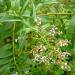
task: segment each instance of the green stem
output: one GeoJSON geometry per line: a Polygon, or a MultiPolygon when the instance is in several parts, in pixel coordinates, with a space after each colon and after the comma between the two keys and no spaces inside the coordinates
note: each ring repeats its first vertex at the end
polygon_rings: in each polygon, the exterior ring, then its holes
{"type": "Polygon", "coordinates": [[[15,52],[15,42],[14,44],[15,36],[15,24],[14,22],[13,29],[13,57],[14,63],[18,72],[19,75],[21,75],[19,68],[16,61],[15,52]]]}
{"type": "Polygon", "coordinates": [[[49,13],[45,14],[41,13],[43,14],[36,14],[39,16],[47,16],[58,15],[63,15],[61,16],[69,15],[73,15],[75,13],[49,13]]]}

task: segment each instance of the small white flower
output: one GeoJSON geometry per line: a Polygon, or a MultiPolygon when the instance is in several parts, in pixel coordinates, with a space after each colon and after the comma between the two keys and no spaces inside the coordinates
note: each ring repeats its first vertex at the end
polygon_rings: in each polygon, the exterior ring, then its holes
{"type": "Polygon", "coordinates": [[[65,62],[64,65],[67,66],[67,62],[65,62]]]}
{"type": "Polygon", "coordinates": [[[57,30],[58,28],[54,26],[50,29],[50,35],[54,36],[53,37],[57,34],[57,30]]]}
{"type": "Polygon", "coordinates": [[[18,41],[18,39],[15,39],[16,44],[18,41]]]}
{"type": "Polygon", "coordinates": [[[35,19],[35,23],[38,25],[42,24],[41,23],[41,19],[42,18],[38,17],[35,19]]]}
{"type": "Polygon", "coordinates": [[[29,75],[29,70],[26,70],[25,73],[27,75],[29,75]]]}
{"type": "Polygon", "coordinates": [[[61,69],[64,69],[64,67],[65,66],[61,65],[61,69]]]}
{"type": "Polygon", "coordinates": [[[47,49],[44,45],[43,48],[45,51],[47,49]]]}

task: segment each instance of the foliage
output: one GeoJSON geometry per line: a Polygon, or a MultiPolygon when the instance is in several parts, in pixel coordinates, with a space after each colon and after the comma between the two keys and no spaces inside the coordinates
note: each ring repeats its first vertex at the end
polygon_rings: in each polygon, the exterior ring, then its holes
{"type": "Polygon", "coordinates": [[[75,49],[75,21],[74,23],[75,18],[74,14],[75,10],[75,4],[74,6],[75,1],[73,0],[0,0],[0,75],[75,75],[74,59],[75,55],[74,51],[75,49]]]}

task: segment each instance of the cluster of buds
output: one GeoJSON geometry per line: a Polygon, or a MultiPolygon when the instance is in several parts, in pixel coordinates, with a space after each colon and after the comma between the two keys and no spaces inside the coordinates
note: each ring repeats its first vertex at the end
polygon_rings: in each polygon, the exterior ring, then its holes
{"type": "Polygon", "coordinates": [[[67,46],[68,46],[69,43],[70,45],[70,40],[69,42],[66,38],[65,40],[59,40],[59,42],[58,43],[60,47],[67,46]]]}
{"type": "Polygon", "coordinates": [[[36,17],[35,22],[37,25],[41,25],[41,18],[40,17],[36,17]]]}

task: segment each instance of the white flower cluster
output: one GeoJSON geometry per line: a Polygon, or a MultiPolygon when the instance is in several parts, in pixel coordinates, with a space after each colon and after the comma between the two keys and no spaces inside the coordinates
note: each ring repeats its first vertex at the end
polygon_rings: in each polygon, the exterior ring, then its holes
{"type": "MultiPolygon", "coordinates": [[[[60,66],[60,67],[62,70],[71,71],[71,67],[69,63],[66,59],[67,57],[68,59],[70,55],[71,57],[71,53],[67,51],[62,52],[60,48],[54,48],[54,54],[56,59],[55,62],[56,65],[60,66]]],[[[51,60],[53,60],[52,58],[51,60]]]]}
{"type": "Polygon", "coordinates": [[[64,61],[61,65],[61,69],[64,70],[71,71],[71,68],[66,61],[64,64],[64,61]]]}
{"type": "Polygon", "coordinates": [[[41,55],[37,54],[35,54],[34,59],[31,60],[38,62],[39,62],[41,57],[41,55]]]}
{"type": "Polygon", "coordinates": [[[53,37],[57,34],[56,30],[59,28],[56,27],[52,27],[50,30],[50,35],[54,36],[53,37]]]}
{"type": "Polygon", "coordinates": [[[49,62],[47,56],[43,56],[42,58],[41,56],[41,63],[44,63],[49,64],[49,62]]]}
{"type": "Polygon", "coordinates": [[[53,24],[49,32],[49,34],[53,37],[55,37],[57,35],[61,35],[62,33],[62,31],[59,31],[58,27],[57,27],[54,25],[53,24]]]}
{"type": "Polygon", "coordinates": [[[36,45],[33,49],[34,54],[36,52],[42,52],[48,49],[43,45],[42,44],[37,46],[36,45]]]}
{"type": "Polygon", "coordinates": [[[36,46],[32,49],[34,58],[32,60],[39,63],[48,63],[48,59],[46,55],[43,55],[43,51],[44,53],[47,49],[44,45],[40,44],[41,45],[36,46]]]}
{"type": "Polygon", "coordinates": [[[67,46],[68,46],[69,43],[70,45],[70,40],[69,42],[66,38],[65,40],[60,40],[59,43],[60,47],[67,46]]]}
{"type": "Polygon", "coordinates": [[[59,58],[63,60],[65,59],[65,57],[71,56],[71,53],[70,53],[66,51],[67,52],[61,52],[59,58]]]}
{"type": "Polygon", "coordinates": [[[49,62],[47,56],[43,56],[38,54],[35,54],[34,59],[31,59],[35,62],[36,62],[48,64],[49,62]]]}
{"type": "Polygon", "coordinates": [[[53,37],[61,32],[58,31],[58,28],[56,26],[52,25],[52,28],[50,30],[50,32],[49,32],[52,37],[53,37]]]}

